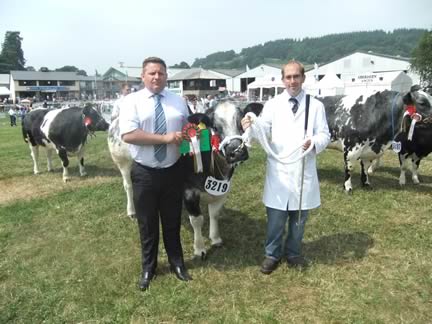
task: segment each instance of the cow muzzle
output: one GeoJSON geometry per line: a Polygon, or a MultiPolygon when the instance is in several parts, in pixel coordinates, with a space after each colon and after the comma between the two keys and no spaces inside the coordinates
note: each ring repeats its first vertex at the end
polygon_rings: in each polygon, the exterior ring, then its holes
{"type": "Polygon", "coordinates": [[[233,138],[235,139],[232,139],[224,145],[223,150],[224,155],[227,162],[231,164],[244,161],[248,159],[248,153],[247,148],[242,140],[237,138],[233,138]]]}

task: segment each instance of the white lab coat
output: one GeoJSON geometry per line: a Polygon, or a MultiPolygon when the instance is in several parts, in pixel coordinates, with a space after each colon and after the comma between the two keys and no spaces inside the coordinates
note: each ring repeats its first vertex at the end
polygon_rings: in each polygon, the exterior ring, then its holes
{"type": "MultiPolygon", "coordinates": [[[[293,114],[289,101],[290,97],[286,90],[270,100],[264,106],[261,118],[266,127],[271,146],[274,152],[280,156],[286,156],[301,144],[304,140],[305,109],[306,103],[306,95],[301,99],[297,113],[293,114]]],[[[302,160],[292,164],[283,164],[269,155],[267,159],[267,165],[263,201],[265,206],[281,210],[298,210],[300,197],[302,160]]],[[[302,202],[302,211],[318,207],[321,203],[316,164],[316,155],[323,151],[330,142],[330,136],[323,104],[311,96],[310,100],[308,124],[307,137],[311,138],[315,147],[305,158],[305,163],[302,202]]],[[[289,158],[294,158],[302,153],[301,149],[289,158]]]]}

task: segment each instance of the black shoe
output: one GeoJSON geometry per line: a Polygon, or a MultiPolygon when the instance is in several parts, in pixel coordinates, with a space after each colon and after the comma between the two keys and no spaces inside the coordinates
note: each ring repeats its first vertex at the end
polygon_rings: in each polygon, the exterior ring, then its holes
{"type": "Polygon", "coordinates": [[[154,273],[155,272],[145,271],[147,272],[143,272],[139,282],[139,289],[143,291],[147,290],[149,287],[151,280],[153,280],[155,276],[154,273]]]}
{"type": "Polygon", "coordinates": [[[170,268],[171,272],[173,272],[179,280],[184,281],[188,281],[192,280],[192,278],[188,273],[184,265],[180,266],[175,266],[171,265],[170,268]]]}
{"type": "Polygon", "coordinates": [[[261,266],[260,271],[264,274],[270,274],[278,267],[279,263],[279,261],[268,257],[266,257],[263,262],[261,266]]]}
{"type": "Polygon", "coordinates": [[[287,258],[287,261],[288,267],[294,268],[298,268],[304,270],[308,268],[309,266],[309,262],[302,256],[295,256],[297,257],[287,258]]]}

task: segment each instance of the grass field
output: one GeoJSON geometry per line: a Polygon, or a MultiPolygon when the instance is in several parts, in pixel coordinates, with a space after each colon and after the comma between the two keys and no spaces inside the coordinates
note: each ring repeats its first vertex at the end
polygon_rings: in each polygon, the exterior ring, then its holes
{"type": "Polygon", "coordinates": [[[262,261],[266,219],[261,199],[264,169],[264,153],[258,148],[253,149],[249,160],[237,169],[230,197],[219,223],[225,246],[211,251],[207,261],[193,260],[193,234],[186,213],[183,218],[182,237],[187,265],[194,280],[188,283],[180,282],[169,272],[166,255],[161,245],[158,275],[147,292],[139,292],[136,287],[140,271],[140,253],[136,224],[125,216],[126,200],[119,173],[111,161],[106,144],[106,134],[100,133],[88,143],[86,161],[88,178],[79,179],[76,159],[72,159],[71,182],[63,184],[59,159],[55,158],[55,172],[47,174],[43,150],[40,157],[42,174],[33,176],[29,149],[22,139],[20,128],[9,128],[6,119],[0,119],[0,323],[341,323],[432,323],[432,158],[422,162],[420,173],[422,184],[415,186],[409,181],[404,189],[399,188],[397,158],[391,151],[383,159],[384,164],[371,178],[374,191],[360,189],[358,167],[354,173],[354,193],[351,197],[342,191],[343,171],[341,152],[328,150],[319,156],[319,173],[321,181],[322,207],[313,211],[306,227],[304,252],[313,264],[307,272],[298,272],[283,265],[269,277],[259,273],[259,265],[262,261]]]}

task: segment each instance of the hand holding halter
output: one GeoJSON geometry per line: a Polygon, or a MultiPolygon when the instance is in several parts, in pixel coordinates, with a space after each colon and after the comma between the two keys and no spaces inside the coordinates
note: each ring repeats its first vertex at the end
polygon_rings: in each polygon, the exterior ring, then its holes
{"type": "Polygon", "coordinates": [[[299,145],[291,152],[283,156],[276,154],[272,149],[266,136],[264,127],[260,121],[254,113],[248,112],[245,117],[248,117],[242,121],[242,126],[251,126],[246,128],[245,132],[242,137],[245,144],[249,146],[250,141],[252,136],[256,138],[262,146],[266,153],[278,161],[283,164],[290,164],[295,163],[299,161],[305,157],[314,147],[314,141],[310,138],[305,138],[303,142],[299,145]],[[295,158],[289,159],[291,155],[292,155],[301,149],[303,151],[301,155],[295,158]],[[307,144],[310,140],[310,145],[307,147],[307,144]],[[308,148],[304,151],[304,147],[308,148]]]}

